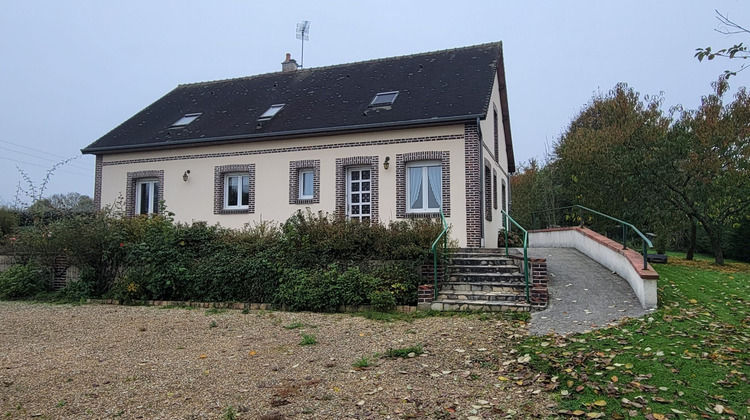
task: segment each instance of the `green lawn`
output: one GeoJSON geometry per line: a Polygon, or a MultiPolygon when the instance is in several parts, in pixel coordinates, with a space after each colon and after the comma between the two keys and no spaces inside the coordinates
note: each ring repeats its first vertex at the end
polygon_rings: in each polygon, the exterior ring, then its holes
{"type": "Polygon", "coordinates": [[[566,338],[554,337],[530,338],[521,345],[519,352],[531,354],[530,368],[543,373],[539,380],[559,399],[560,414],[596,418],[621,418],[630,417],[656,419],[667,418],[750,418],[750,354],[750,264],[729,261],[724,267],[714,266],[709,258],[699,258],[695,261],[684,261],[684,255],[671,254],[669,264],[653,266],[659,273],[659,309],[642,319],[629,321],[620,326],[566,338]]]}

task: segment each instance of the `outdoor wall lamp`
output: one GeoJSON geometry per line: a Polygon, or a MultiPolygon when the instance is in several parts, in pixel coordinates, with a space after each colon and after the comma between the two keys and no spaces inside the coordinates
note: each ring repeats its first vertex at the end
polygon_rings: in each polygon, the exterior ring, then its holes
{"type": "Polygon", "coordinates": [[[383,166],[386,171],[389,168],[389,164],[390,158],[391,157],[387,156],[384,161],[383,166]]]}
{"type": "Polygon", "coordinates": [[[189,177],[190,171],[191,170],[186,170],[183,175],[182,178],[184,182],[187,182],[189,177]]]}

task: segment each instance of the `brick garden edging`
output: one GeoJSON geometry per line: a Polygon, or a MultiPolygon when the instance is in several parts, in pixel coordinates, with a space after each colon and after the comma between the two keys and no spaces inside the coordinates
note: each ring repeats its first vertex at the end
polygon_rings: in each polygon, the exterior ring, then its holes
{"type": "MultiPolygon", "coordinates": [[[[285,310],[284,306],[264,303],[217,302],[170,301],[162,300],[145,300],[141,301],[133,301],[133,305],[156,306],[170,306],[183,307],[246,310],[285,310]]],[[[372,305],[347,305],[339,308],[339,312],[347,313],[358,312],[364,312],[372,310],[372,305]]],[[[87,299],[85,303],[92,304],[125,305],[124,301],[116,299],[87,299]]],[[[413,306],[400,305],[395,307],[395,311],[401,313],[408,313],[415,312],[417,308],[413,306]]]]}

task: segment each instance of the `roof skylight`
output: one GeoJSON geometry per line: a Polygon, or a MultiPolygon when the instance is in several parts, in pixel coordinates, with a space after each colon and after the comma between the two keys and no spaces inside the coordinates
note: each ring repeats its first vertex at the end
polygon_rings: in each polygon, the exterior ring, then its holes
{"type": "Polygon", "coordinates": [[[399,91],[392,91],[390,92],[385,92],[377,93],[368,107],[375,107],[388,106],[392,105],[399,93],[399,91]]]}
{"type": "Polygon", "coordinates": [[[286,104],[274,104],[258,118],[258,121],[265,121],[269,120],[275,116],[285,105],[286,104]]]}
{"type": "Polygon", "coordinates": [[[186,114],[173,124],[169,127],[172,128],[179,128],[184,127],[191,123],[201,115],[201,113],[189,113],[191,114],[186,114]]]}

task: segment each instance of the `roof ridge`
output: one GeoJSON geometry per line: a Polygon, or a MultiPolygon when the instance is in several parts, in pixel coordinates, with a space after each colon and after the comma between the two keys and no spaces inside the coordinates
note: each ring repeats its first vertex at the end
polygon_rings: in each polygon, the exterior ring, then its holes
{"type": "MultiPolygon", "coordinates": [[[[375,63],[390,60],[410,58],[454,51],[458,51],[477,48],[493,45],[502,45],[502,41],[490,42],[468,46],[458,47],[432,51],[401,55],[374,59],[364,60],[318,67],[306,68],[295,71],[298,72],[309,72],[317,70],[328,70],[340,67],[349,66],[358,64],[375,63]]],[[[279,71],[263,73],[253,75],[197,82],[178,84],[178,88],[183,87],[214,84],[230,81],[248,80],[253,78],[279,74],[285,74],[284,71],[279,71]]],[[[287,72],[286,74],[295,74],[292,72],[287,72]]]]}

